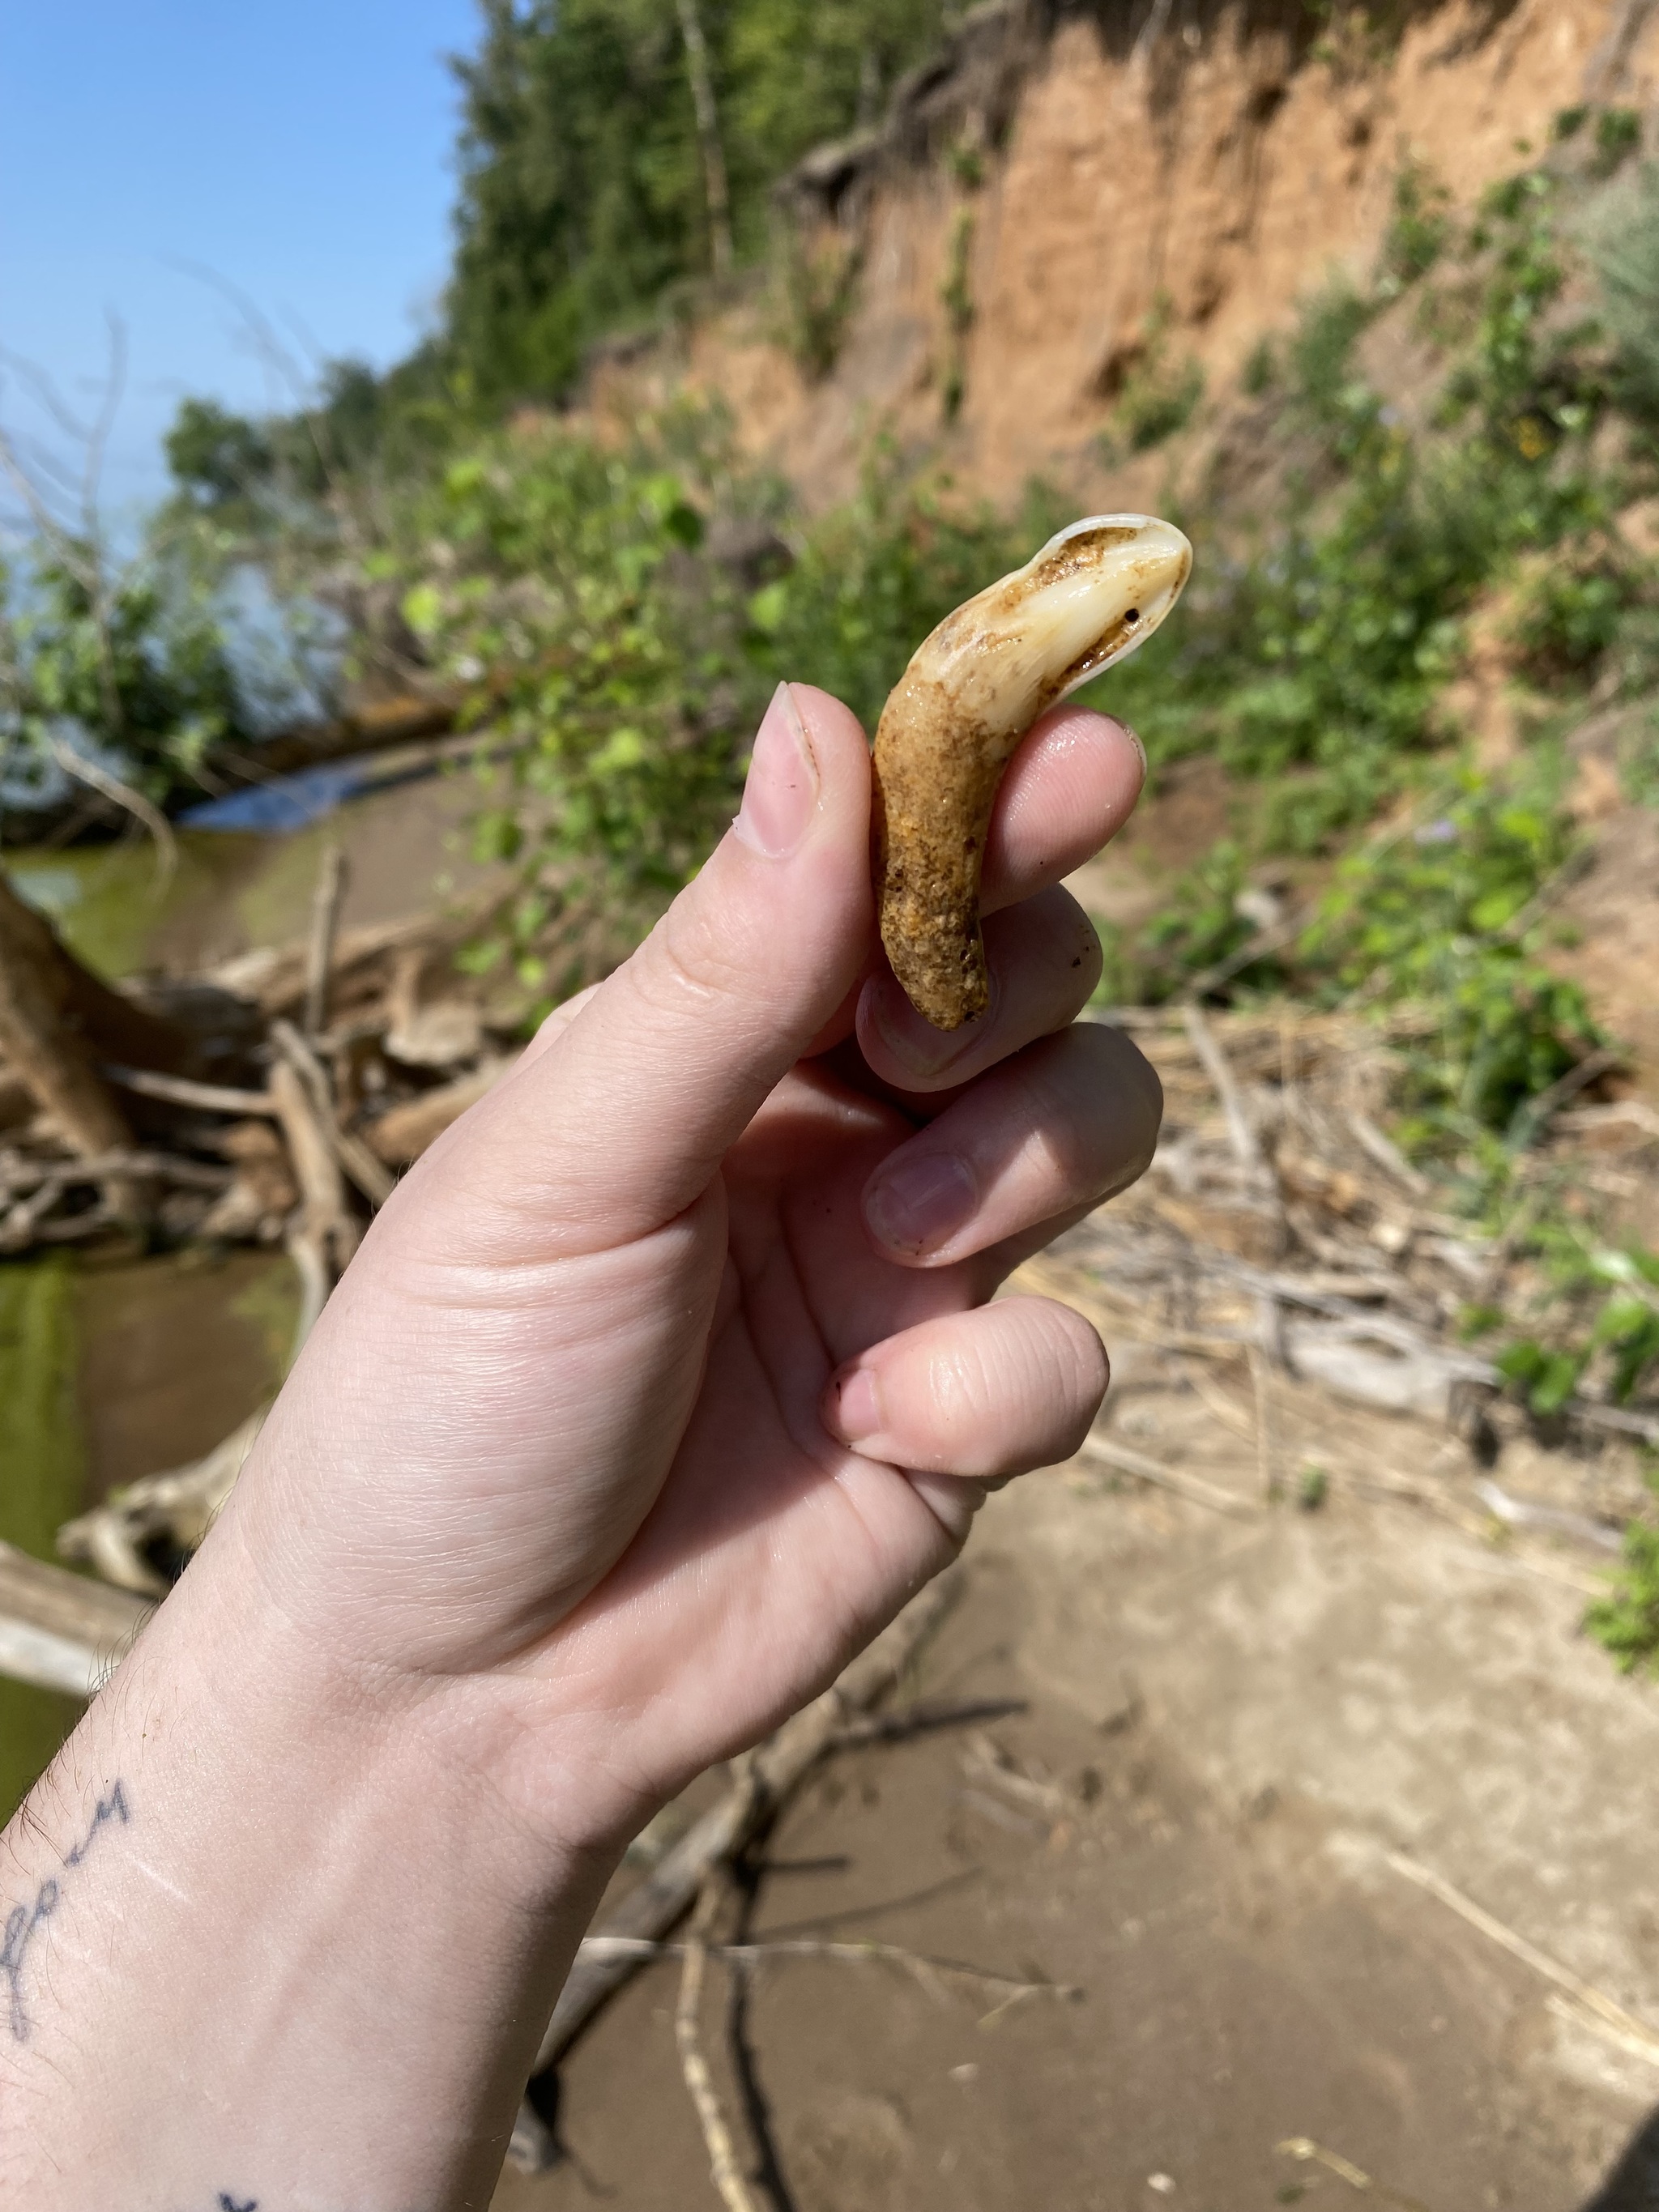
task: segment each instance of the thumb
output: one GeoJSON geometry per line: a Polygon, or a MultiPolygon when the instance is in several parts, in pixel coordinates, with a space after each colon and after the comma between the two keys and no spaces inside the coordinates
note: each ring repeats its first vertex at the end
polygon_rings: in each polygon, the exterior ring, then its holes
{"type": "Polygon", "coordinates": [[[874,928],[869,842],[871,779],[867,744],[855,716],[826,692],[781,684],[758,728],[740,812],[708,862],[630,958],[594,992],[567,1029],[488,1096],[441,1149],[450,1171],[467,1162],[468,1197],[534,1212],[540,1240],[550,1229],[567,1251],[590,1249],[644,1234],[680,1212],[708,1186],[726,1152],[846,995],[867,955],[874,928]]]}

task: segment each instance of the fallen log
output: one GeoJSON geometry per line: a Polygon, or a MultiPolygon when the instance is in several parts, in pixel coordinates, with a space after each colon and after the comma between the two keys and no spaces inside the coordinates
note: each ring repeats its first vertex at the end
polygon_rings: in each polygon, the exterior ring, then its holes
{"type": "Polygon", "coordinates": [[[120,1661],[152,1608],[149,1601],[128,1592],[34,1559],[8,1544],[0,1543],[0,1673],[35,1686],[83,1699],[90,1697],[120,1661]]]}

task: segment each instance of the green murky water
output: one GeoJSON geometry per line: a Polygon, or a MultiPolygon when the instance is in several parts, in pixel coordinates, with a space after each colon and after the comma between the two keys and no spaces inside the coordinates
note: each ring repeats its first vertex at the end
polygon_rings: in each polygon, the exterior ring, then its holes
{"type": "MultiPolygon", "coordinates": [[[[75,1273],[70,1261],[57,1259],[0,1267],[0,1537],[39,1558],[52,1559],[56,1528],[79,1509],[84,1492],[85,1462],[77,1390],[79,1354],[75,1273]]],[[[0,1820],[8,1817],[76,1718],[80,1708],[70,1700],[0,1678],[0,1820]]]]}
{"type": "MultiPolygon", "coordinates": [[[[14,851],[6,854],[6,871],[20,896],[49,918],[76,956],[103,976],[119,979],[149,965],[163,939],[190,931],[194,918],[234,913],[260,870],[273,841],[245,836],[182,833],[175,866],[164,870],[152,846],[131,841],[49,852],[14,851]]],[[[314,880],[315,854],[309,860],[314,880]]]]}
{"type": "MultiPolygon", "coordinates": [[[[198,1458],[272,1395],[282,1378],[298,1306],[297,1283],[287,1258],[270,1252],[186,1250],[140,1259],[116,1254],[0,1263],[0,1538],[44,1560],[54,1561],[57,1528],[112,1486],[198,1458]]],[[[0,1823],[8,1818],[79,1715],[77,1704],[0,1678],[0,1823]]]]}

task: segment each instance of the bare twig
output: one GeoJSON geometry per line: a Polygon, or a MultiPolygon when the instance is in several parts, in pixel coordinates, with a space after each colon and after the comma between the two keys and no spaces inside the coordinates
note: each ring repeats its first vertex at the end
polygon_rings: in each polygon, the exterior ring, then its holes
{"type": "Polygon", "coordinates": [[[1259,1344],[1251,1344],[1247,1352],[1255,1401],[1255,1425],[1259,1487],[1263,1504],[1271,1502],[1276,1492],[1274,1442],[1267,1354],[1259,1344]]]}
{"type": "Polygon", "coordinates": [[[276,1108],[270,1093],[220,1085],[106,1063],[100,1071],[107,1080],[135,1094],[203,1110],[239,1116],[275,1116],[276,1108]]]}
{"type": "Polygon", "coordinates": [[[307,948],[302,1020],[305,1035],[313,1039],[322,1035],[326,1026],[328,991],[342,908],[349,880],[349,867],[343,848],[337,843],[331,843],[323,855],[313,898],[311,930],[307,948]]]}
{"type": "Polygon", "coordinates": [[[699,2011],[709,1948],[707,1936],[721,1897],[721,1885],[711,1880],[706,1883],[686,1942],[680,1948],[684,1963],[675,2017],[675,2033],[682,2073],[699,2121],[709,2159],[712,2181],[728,2212],[762,2212],[758,2201],[748,2186],[700,2039],[699,2011]]]}
{"type": "Polygon", "coordinates": [[[687,1958],[695,1947],[706,1955],[759,1965],[779,1960],[821,1960],[848,1964],[890,1966],[910,1976],[936,1997],[951,1983],[996,1992],[1001,1999],[1051,1998],[1074,2002],[1085,1994],[1080,1985],[1006,1976],[958,1961],[944,1960],[875,1940],[835,1940],[790,1938],[723,1944],[698,1942],[695,1936],[682,1942],[596,1936],[585,1939],[581,1951],[598,1956],[619,1956],[647,1961],[657,1958],[687,1958]]]}
{"type": "Polygon", "coordinates": [[[291,1024],[280,1018],[271,1024],[271,1040],[303,1085],[318,1127],[334,1159],[374,1209],[383,1205],[395,1188],[395,1176],[362,1139],[341,1128],[335,1109],[331,1086],[325,1071],[308,1042],[291,1024]]]}
{"type": "Polygon", "coordinates": [[[1100,1462],[1212,1510],[1238,1517],[1255,1518],[1257,1510],[1249,1500],[1224,1491],[1192,1474],[1170,1467],[1095,1432],[1085,1439],[1078,1456],[1100,1462]]]}
{"type": "MultiPolygon", "coordinates": [[[[169,874],[177,864],[177,840],[165,815],[139,791],[92,759],[72,748],[55,734],[48,739],[53,758],[66,775],[88,787],[131,816],[149,832],[157,848],[158,865],[163,875],[169,874]]],[[[115,708],[118,713],[118,693],[115,708]]]]}
{"type": "Polygon", "coordinates": [[[270,1084],[272,1100],[292,1160],[302,1197],[300,1224],[295,1234],[313,1246],[331,1282],[344,1267],[359,1243],[359,1229],[347,1206],[343,1180],[330,1133],[295,1069],[285,1059],[272,1068],[270,1084]]]}
{"type": "Polygon", "coordinates": [[[1275,2148],[1279,2153],[1301,2160],[1318,2163],[1356,2191],[1370,2194],[1401,2209],[1399,2212],[1425,2212],[1425,2209],[1418,2200],[1388,2188],[1341,2154],[1307,2137],[1294,2137],[1280,2142],[1275,2148]]]}
{"type": "Polygon", "coordinates": [[[1520,1112],[1512,1148],[1519,1151],[1533,1142],[1558,1109],[1603,1075],[1625,1063],[1629,1055],[1615,1048],[1601,1048],[1592,1051],[1541,1092],[1528,1101],[1520,1112]]]}
{"type": "Polygon", "coordinates": [[[712,270],[717,280],[729,274],[734,260],[728,189],[717,106],[704,33],[697,0],[677,0],[703,170],[712,270]]]}
{"type": "Polygon", "coordinates": [[[1240,1165],[1266,1181],[1271,1175],[1257,1135],[1226,1056],[1206,1018],[1196,1005],[1188,1005],[1182,1009],[1185,1025],[1194,1050],[1216,1092],[1222,1107],[1231,1144],[1240,1165]]]}
{"type": "Polygon", "coordinates": [[[1655,2063],[1659,2063],[1659,2033],[1581,1977],[1552,1958],[1498,1919],[1429,1868],[1398,1851],[1389,1851],[1385,1861],[1394,1871],[1434,1897],[1472,1926],[1565,1993],[1595,2021],[1613,2030],[1626,2047],[1634,2047],[1655,2063]]]}

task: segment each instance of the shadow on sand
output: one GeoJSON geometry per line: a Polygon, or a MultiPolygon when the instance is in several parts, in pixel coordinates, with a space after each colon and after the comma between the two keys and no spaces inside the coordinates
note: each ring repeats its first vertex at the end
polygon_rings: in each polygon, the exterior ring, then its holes
{"type": "Polygon", "coordinates": [[[1615,2168],[1582,2209],[1582,2212],[1659,2212],[1659,2111],[1650,2114],[1631,2141],[1615,2168]]]}

